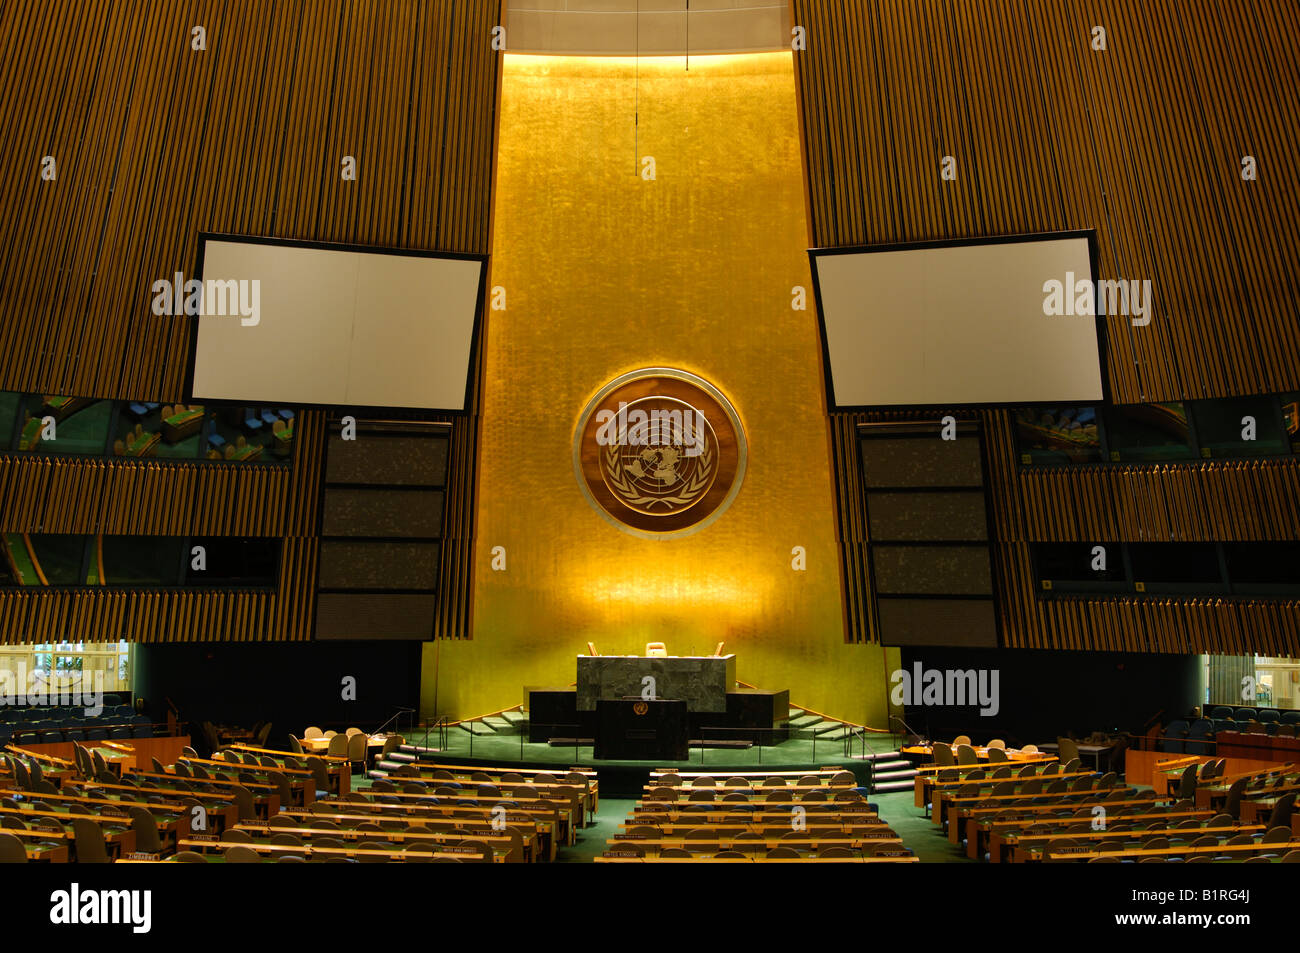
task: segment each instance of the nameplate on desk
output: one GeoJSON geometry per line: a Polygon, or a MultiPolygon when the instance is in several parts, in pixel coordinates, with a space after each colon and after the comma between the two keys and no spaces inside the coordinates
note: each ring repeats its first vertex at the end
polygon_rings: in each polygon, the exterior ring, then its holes
{"type": "Polygon", "coordinates": [[[882,830],[880,831],[863,832],[860,836],[865,839],[888,839],[895,836],[890,830],[882,830]]]}
{"type": "Polygon", "coordinates": [[[128,860],[157,862],[160,858],[160,854],[151,852],[135,851],[127,855],[128,860]]]}
{"type": "Polygon", "coordinates": [[[218,836],[214,834],[192,834],[188,839],[196,841],[202,841],[215,842],[219,840],[218,836]]]}
{"type": "Polygon", "coordinates": [[[99,812],[100,816],[109,817],[124,817],[127,815],[122,810],[113,808],[105,808],[99,812]]]}
{"type": "Polygon", "coordinates": [[[643,834],[623,833],[614,834],[612,839],[621,841],[632,840],[638,840],[647,839],[647,835],[643,834]]]}
{"type": "Polygon", "coordinates": [[[479,850],[471,847],[453,846],[447,846],[443,847],[439,847],[438,851],[444,853],[453,853],[479,855],[483,852],[479,850]]]}
{"type": "Polygon", "coordinates": [[[602,856],[616,858],[621,857],[642,859],[642,855],[636,851],[605,851],[602,856]]]}
{"type": "Polygon", "coordinates": [[[1082,846],[1076,846],[1058,847],[1051,850],[1051,854],[1055,855],[1062,854],[1071,854],[1090,853],[1096,850],[1091,846],[1084,845],[1082,846]]]}
{"type": "Polygon", "coordinates": [[[902,849],[897,850],[888,850],[875,852],[870,856],[879,857],[904,857],[911,856],[910,850],[902,849]]]}

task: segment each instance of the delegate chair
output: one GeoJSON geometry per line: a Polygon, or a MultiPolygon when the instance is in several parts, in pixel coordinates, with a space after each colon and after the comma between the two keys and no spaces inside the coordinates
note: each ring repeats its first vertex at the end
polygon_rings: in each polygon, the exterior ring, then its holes
{"type": "Polygon", "coordinates": [[[346,735],[347,756],[354,770],[358,768],[364,772],[366,766],[368,737],[364,732],[346,735]]]}

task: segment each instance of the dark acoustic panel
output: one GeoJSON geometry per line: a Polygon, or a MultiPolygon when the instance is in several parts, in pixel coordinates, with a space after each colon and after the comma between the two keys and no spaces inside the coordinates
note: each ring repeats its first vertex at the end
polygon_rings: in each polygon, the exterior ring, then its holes
{"type": "Polygon", "coordinates": [[[882,644],[896,646],[915,645],[996,647],[998,642],[994,603],[990,600],[966,599],[880,599],[877,604],[882,644]]]}
{"type": "Polygon", "coordinates": [[[992,581],[988,549],[983,546],[895,546],[881,545],[873,548],[875,588],[881,594],[932,595],[992,595],[992,581]]]}
{"type": "Polygon", "coordinates": [[[440,550],[438,542],[405,543],[388,541],[360,541],[326,540],[321,543],[319,587],[323,589],[420,589],[432,591],[437,589],[440,550]]]}
{"type": "Polygon", "coordinates": [[[982,471],[979,440],[960,437],[952,441],[941,440],[936,432],[933,436],[911,437],[874,438],[864,442],[863,465],[865,486],[869,488],[902,487],[982,486],[982,471]]]}
{"type": "Polygon", "coordinates": [[[987,537],[987,521],[984,495],[982,491],[867,493],[867,508],[870,522],[869,533],[873,542],[900,541],[985,541],[987,537]]]}
{"type": "Polygon", "coordinates": [[[317,596],[316,613],[316,639],[429,639],[432,634],[438,598],[433,595],[322,593],[317,596]]]}
{"type": "Polygon", "coordinates": [[[756,744],[775,744],[789,739],[789,690],[741,689],[727,694],[726,731],[704,735],[709,738],[732,739],[746,739],[756,744]]]}
{"type": "Polygon", "coordinates": [[[344,440],[335,434],[329,439],[326,478],[327,483],[441,486],[445,484],[448,456],[448,440],[444,433],[437,436],[395,436],[367,433],[362,424],[356,440],[344,440]]]}
{"type": "Polygon", "coordinates": [[[330,489],[325,496],[322,536],[413,537],[429,538],[441,535],[444,494],[440,491],[422,491],[330,489]]]}
{"type": "Polygon", "coordinates": [[[552,688],[539,688],[528,686],[525,690],[525,700],[529,715],[529,743],[547,743],[552,737],[589,738],[594,734],[595,711],[577,712],[576,692],[572,689],[552,688]]]}

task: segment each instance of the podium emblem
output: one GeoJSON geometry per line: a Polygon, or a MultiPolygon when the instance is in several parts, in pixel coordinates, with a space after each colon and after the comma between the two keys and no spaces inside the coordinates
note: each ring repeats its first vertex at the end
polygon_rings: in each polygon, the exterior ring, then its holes
{"type": "Polygon", "coordinates": [[[634,713],[638,715],[644,715],[648,712],[649,708],[648,704],[643,701],[634,702],[633,709],[634,713]]]}
{"type": "Polygon", "coordinates": [[[693,374],[669,368],[649,368],[625,374],[607,384],[589,401],[580,418],[574,441],[574,466],[578,481],[589,502],[615,525],[636,535],[664,538],[696,531],[722,514],[738,492],[743,478],[747,454],[743,429],[735,409],[716,387],[693,374]]]}

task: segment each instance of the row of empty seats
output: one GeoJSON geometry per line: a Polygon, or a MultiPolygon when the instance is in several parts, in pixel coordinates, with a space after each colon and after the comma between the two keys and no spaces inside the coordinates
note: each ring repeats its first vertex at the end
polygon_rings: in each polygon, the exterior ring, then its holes
{"type": "Polygon", "coordinates": [[[602,863],[715,862],[916,862],[917,858],[880,818],[875,805],[866,801],[853,773],[835,766],[807,772],[679,772],[668,768],[652,772],[642,798],[597,861],[602,863]]]}
{"type": "Polygon", "coordinates": [[[1113,773],[1097,774],[1080,770],[1077,762],[1065,765],[1059,773],[1076,777],[1065,786],[1043,786],[1045,776],[1004,778],[942,776],[934,784],[932,819],[946,828],[949,840],[971,858],[997,862],[1086,861],[1113,862],[1295,862],[1300,860],[1300,830],[1293,830],[1294,793],[1275,799],[1268,819],[1243,818],[1239,811],[1245,778],[1232,780],[1238,794],[1230,806],[1196,798],[1199,782],[1211,792],[1222,778],[1222,761],[1190,763],[1180,774],[1177,788],[1162,796],[1124,784],[1113,773]]]}
{"type": "Polygon", "coordinates": [[[291,752],[221,750],[213,759],[200,758],[190,747],[170,766],[155,760],[148,771],[128,764],[119,775],[99,754],[77,745],[75,763],[45,756],[7,755],[0,772],[0,860],[68,862],[533,862],[553,860],[559,847],[573,842],[595,783],[594,773],[569,772],[570,776],[548,779],[546,772],[534,772],[522,785],[510,779],[516,772],[506,768],[475,769],[473,778],[444,777],[436,788],[417,780],[381,781],[375,788],[349,790],[350,767],[317,757],[302,759],[291,752]]]}

